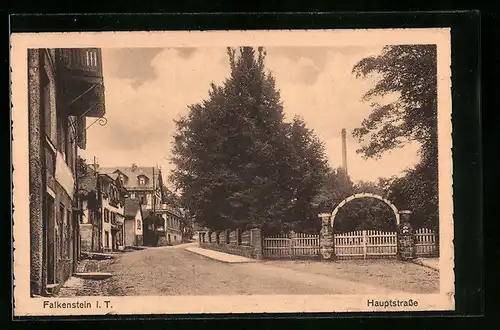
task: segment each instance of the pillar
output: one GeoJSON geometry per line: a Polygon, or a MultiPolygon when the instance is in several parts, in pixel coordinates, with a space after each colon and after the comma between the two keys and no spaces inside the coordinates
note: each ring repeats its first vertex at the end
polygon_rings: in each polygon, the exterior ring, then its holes
{"type": "Polygon", "coordinates": [[[415,258],[415,242],[414,231],[411,225],[411,211],[407,210],[399,211],[400,217],[400,223],[398,227],[397,236],[397,249],[398,259],[404,261],[409,261],[415,258]]]}
{"type": "Polygon", "coordinates": [[[330,218],[331,214],[327,213],[322,213],[318,215],[321,219],[322,225],[321,227],[319,241],[320,239],[320,255],[323,260],[335,260],[334,245],[334,240],[333,229],[330,223],[330,218]]]}
{"type": "Polygon", "coordinates": [[[262,233],[260,228],[252,228],[254,229],[250,229],[250,246],[252,247],[253,251],[253,257],[256,259],[262,259],[263,257],[262,233]]]}
{"type": "Polygon", "coordinates": [[[235,230],[236,234],[236,243],[237,245],[241,245],[241,230],[242,229],[238,228],[235,230]]]}

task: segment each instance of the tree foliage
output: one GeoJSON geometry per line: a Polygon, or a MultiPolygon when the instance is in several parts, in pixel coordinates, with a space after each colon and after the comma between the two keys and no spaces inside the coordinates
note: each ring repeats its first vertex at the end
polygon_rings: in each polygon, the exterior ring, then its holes
{"type": "Polygon", "coordinates": [[[77,159],[76,164],[77,176],[79,177],[83,177],[87,175],[89,171],[89,169],[86,160],[80,156],[78,156],[77,159]]]}
{"type": "Polygon", "coordinates": [[[325,176],[320,190],[313,201],[318,205],[318,209],[327,212],[332,212],[335,207],[344,199],[354,194],[355,188],[353,183],[348,175],[341,168],[329,170],[325,176]]]}
{"type": "Polygon", "coordinates": [[[351,201],[340,208],[336,216],[334,228],[335,232],[345,232],[359,230],[373,230],[392,231],[396,229],[396,219],[393,210],[386,204],[378,199],[370,198],[359,198],[351,201]]]}
{"type": "Polygon", "coordinates": [[[232,74],[219,86],[212,83],[208,99],[190,106],[188,115],[176,122],[177,128],[172,149],[174,168],[170,179],[181,192],[181,201],[195,217],[199,225],[215,229],[258,226],[265,227],[288,228],[299,222],[306,222],[312,218],[313,208],[311,201],[319,187],[326,169],[326,163],[323,146],[311,130],[307,129],[303,120],[297,117],[290,123],[285,123],[283,108],[274,78],[264,67],[265,52],[263,48],[242,47],[236,50],[229,47],[227,51],[232,74]]]}
{"type": "Polygon", "coordinates": [[[363,99],[371,102],[372,112],[352,134],[362,143],[368,141],[357,151],[367,158],[377,158],[387,151],[404,146],[411,142],[417,142],[420,146],[419,153],[421,160],[413,169],[409,170],[403,178],[386,180],[384,189],[399,208],[407,208],[413,211],[416,224],[438,225],[438,178],[437,145],[437,66],[435,45],[398,45],[385,47],[380,55],[363,59],[354,66],[353,71],[357,77],[366,77],[375,75],[379,78],[375,86],[364,95],[363,99]],[[378,98],[396,94],[396,100],[385,104],[376,102],[378,98]]]}

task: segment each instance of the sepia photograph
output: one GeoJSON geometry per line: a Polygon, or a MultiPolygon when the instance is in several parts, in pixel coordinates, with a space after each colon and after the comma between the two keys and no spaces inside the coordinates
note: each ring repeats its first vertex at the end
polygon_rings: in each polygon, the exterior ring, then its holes
{"type": "Polygon", "coordinates": [[[369,30],[64,33],[14,34],[12,38],[13,160],[15,315],[64,315],[293,312],[423,311],[454,309],[450,38],[450,29],[369,30]]]}

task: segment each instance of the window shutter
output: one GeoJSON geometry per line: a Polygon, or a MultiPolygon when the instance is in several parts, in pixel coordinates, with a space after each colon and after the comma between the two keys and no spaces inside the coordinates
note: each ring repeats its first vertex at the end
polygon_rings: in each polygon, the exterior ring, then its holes
{"type": "Polygon", "coordinates": [[[86,141],[87,143],[86,136],[86,117],[82,117],[78,119],[77,124],[77,132],[76,130],[77,138],[77,144],[80,149],[85,150],[86,148],[86,141]]]}

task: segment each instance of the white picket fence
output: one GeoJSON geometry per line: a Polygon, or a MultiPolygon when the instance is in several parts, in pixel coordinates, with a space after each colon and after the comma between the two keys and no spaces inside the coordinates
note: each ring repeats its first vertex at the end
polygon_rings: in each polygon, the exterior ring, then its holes
{"type": "Polygon", "coordinates": [[[436,236],[434,232],[430,229],[426,228],[420,228],[415,231],[415,252],[417,256],[436,256],[437,252],[437,247],[436,236]]]}
{"type": "MultiPolygon", "coordinates": [[[[345,233],[334,234],[334,246],[336,258],[342,259],[394,258],[397,254],[397,233],[373,230],[364,230],[345,233]]],[[[294,234],[281,234],[272,236],[264,237],[263,242],[263,256],[266,258],[272,258],[309,257],[319,256],[320,248],[320,239],[318,234],[292,233],[294,234]]],[[[436,236],[432,230],[425,228],[415,230],[415,242],[416,256],[420,257],[429,256],[435,256],[437,252],[436,236]]]]}
{"type": "Polygon", "coordinates": [[[338,234],[334,235],[335,256],[340,259],[346,259],[380,257],[395,257],[397,253],[397,236],[396,232],[387,232],[371,230],[364,230],[338,234]]]}
{"type": "Polygon", "coordinates": [[[283,258],[292,257],[315,256],[319,255],[320,246],[319,241],[319,234],[314,234],[297,233],[293,234],[282,234],[266,237],[263,240],[263,256],[266,258],[283,258]]]}

